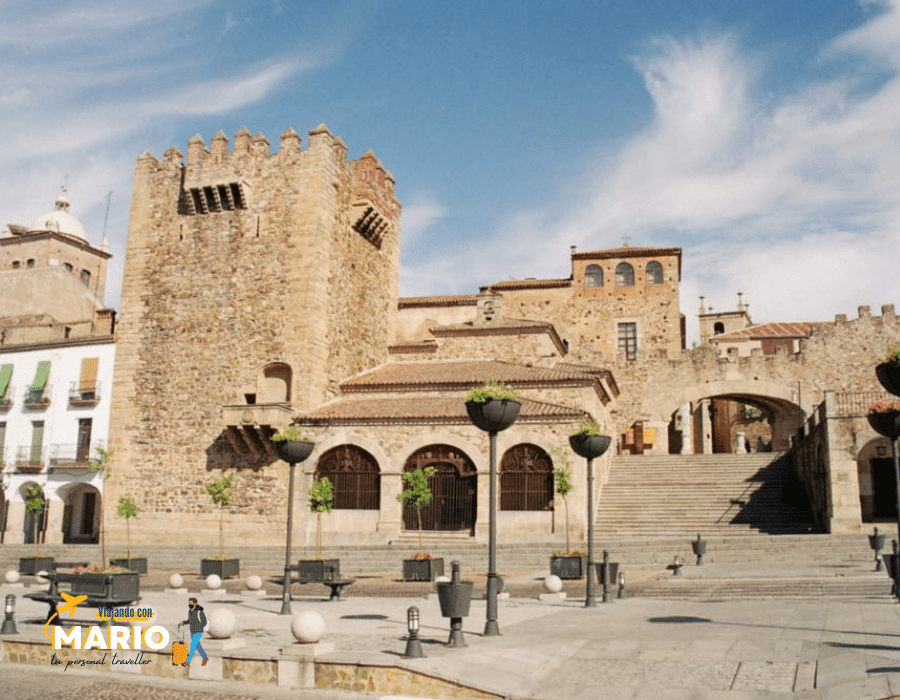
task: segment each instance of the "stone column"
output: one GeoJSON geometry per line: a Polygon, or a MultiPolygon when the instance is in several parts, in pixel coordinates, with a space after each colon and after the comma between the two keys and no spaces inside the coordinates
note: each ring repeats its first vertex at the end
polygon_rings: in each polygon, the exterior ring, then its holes
{"type": "Polygon", "coordinates": [[[710,408],[711,402],[709,398],[700,400],[698,409],[700,413],[701,447],[701,454],[713,454],[712,428],[712,422],[710,414],[710,408]]]}
{"type": "Polygon", "coordinates": [[[48,499],[46,503],[47,507],[47,522],[45,534],[45,543],[50,544],[63,544],[63,535],[62,528],[64,508],[64,502],[57,499],[48,499]]]}
{"type": "Polygon", "coordinates": [[[681,414],[682,437],[681,454],[693,454],[694,450],[693,445],[693,416],[690,401],[681,406],[680,410],[681,414]]]}
{"type": "Polygon", "coordinates": [[[11,544],[24,544],[24,528],[25,506],[23,501],[7,501],[6,529],[4,533],[4,543],[11,544]]]}

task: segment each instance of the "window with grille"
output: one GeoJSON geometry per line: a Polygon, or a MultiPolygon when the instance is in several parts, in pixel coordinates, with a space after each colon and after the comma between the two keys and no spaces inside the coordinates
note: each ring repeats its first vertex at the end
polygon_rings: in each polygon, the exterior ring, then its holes
{"type": "Polygon", "coordinates": [[[584,285],[586,288],[595,287],[602,287],[604,283],[603,272],[602,268],[597,265],[589,265],[585,271],[584,285]]]}
{"type": "Polygon", "coordinates": [[[634,286],[635,282],[634,268],[631,264],[623,262],[616,267],[616,286],[634,286]]]}
{"type": "Polygon", "coordinates": [[[380,506],[380,471],[376,459],[365,450],[354,445],[341,445],[328,451],[320,458],[315,474],[316,478],[326,477],[332,482],[334,489],[334,509],[355,509],[378,510],[380,506]]]}
{"type": "Polygon", "coordinates": [[[618,323],[618,352],[627,359],[632,360],[636,359],[637,351],[637,338],[636,323],[632,322],[618,323]]]}
{"type": "Polygon", "coordinates": [[[544,450],[532,444],[519,444],[509,449],[503,456],[500,466],[500,510],[552,510],[554,494],[552,461],[544,450]]]}

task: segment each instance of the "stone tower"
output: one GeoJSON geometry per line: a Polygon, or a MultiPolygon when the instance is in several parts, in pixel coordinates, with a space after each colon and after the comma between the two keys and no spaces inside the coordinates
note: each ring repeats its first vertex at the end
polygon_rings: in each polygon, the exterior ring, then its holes
{"type": "Polygon", "coordinates": [[[322,124],[310,132],[306,149],[293,128],[282,134],[278,151],[272,154],[268,139],[243,128],[236,133],[232,150],[221,130],[208,146],[198,134],[189,140],[186,160],[174,146],[159,160],[147,151],[137,159],[122,292],[110,446],[115,455],[106,512],[122,493],[141,494],[142,530],[171,527],[171,512],[200,541],[207,539],[212,503],[202,487],[224,471],[235,476],[233,515],[254,515],[233,520],[250,530],[261,522],[283,520],[285,484],[267,438],[273,430],[336,395],[338,381],[385,361],[394,334],[399,266],[400,206],[395,197],[393,178],[371,151],[349,162],[345,144],[322,124]]]}

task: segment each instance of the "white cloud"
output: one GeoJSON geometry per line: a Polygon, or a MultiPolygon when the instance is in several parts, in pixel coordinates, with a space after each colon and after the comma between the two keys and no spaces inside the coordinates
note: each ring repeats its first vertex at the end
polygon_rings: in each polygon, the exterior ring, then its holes
{"type": "Polygon", "coordinates": [[[439,203],[430,195],[419,194],[411,197],[408,203],[404,204],[402,215],[402,245],[405,250],[413,249],[419,246],[429,227],[447,216],[448,212],[447,207],[439,203]]]}
{"type": "Polygon", "coordinates": [[[490,251],[470,249],[468,277],[491,270],[496,278],[505,274],[559,276],[557,263],[573,242],[581,249],[616,247],[629,234],[633,246],[678,245],[684,247],[683,311],[689,319],[689,339],[696,336],[697,293],[717,298],[721,309],[734,307],[735,292],[742,288],[757,320],[829,320],[837,313],[853,313],[857,306],[900,302],[900,281],[895,262],[900,243],[900,83],[896,70],[900,65],[900,10],[893,2],[862,26],[837,38],[816,57],[818,76],[831,70],[831,77],[817,78],[783,96],[764,93],[765,70],[790,70],[773,57],[751,56],[734,35],[708,36],[696,41],[657,40],[635,62],[655,106],[652,122],[625,143],[600,174],[573,173],[563,204],[511,215],[490,251]],[[847,54],[879,62],[849,60],[847,54]]]}

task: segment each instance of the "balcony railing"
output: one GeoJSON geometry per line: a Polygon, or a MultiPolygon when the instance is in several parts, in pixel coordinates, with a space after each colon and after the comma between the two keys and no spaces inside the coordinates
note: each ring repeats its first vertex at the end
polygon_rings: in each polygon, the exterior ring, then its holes
{"type": "Polygon", "coordinates": [[[87,386],[78,381],[70,383],[68,399],[71,405],[84,406],[91,406],[95,405],[100,401],[102,386],[100,382],[96,382],[91,386],[87,386]]]}
{"type": "Polygon", "coordinates": [[[45,463],[46,450],[41,446],[21,446],[16,449],[15,461],[14,463],[16,471],[23,473],[36,473],[42,471],[45,463]]]}
{"type": "Polygon", "coordinates": [[[35,390],[29,388],[25,391],[24,398],[24,405],[28,408],[44,408],[50,404],[50,399],[51,389],[50,385],[46,385],[43,389],[35,390]]]}
{"type": "Polygon", "coordinates": [[[49,451],[49,462],[50,470],[59,469],[88,469],[92,452],[96,450],[96,446],[89,446],[74,444],[55,444],[50,446],[49,451]]]}

